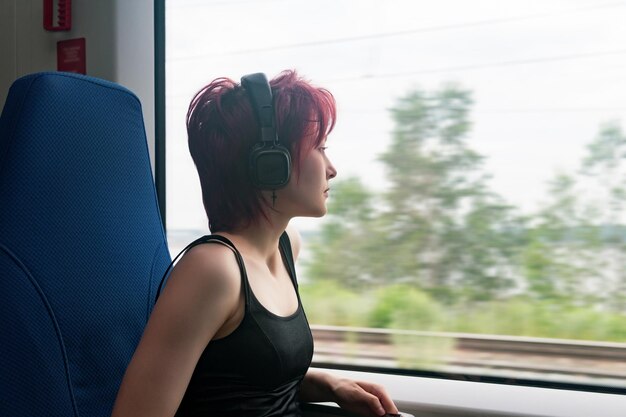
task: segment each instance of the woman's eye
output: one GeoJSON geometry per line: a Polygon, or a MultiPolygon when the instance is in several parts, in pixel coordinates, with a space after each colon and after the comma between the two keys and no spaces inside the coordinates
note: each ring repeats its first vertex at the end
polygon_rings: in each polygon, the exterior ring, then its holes
{"type": "Polygon", "coordinates": [[[323,146],[319,148],[320,151],[325,152],[328,147],[327,146],[323,146]]]}

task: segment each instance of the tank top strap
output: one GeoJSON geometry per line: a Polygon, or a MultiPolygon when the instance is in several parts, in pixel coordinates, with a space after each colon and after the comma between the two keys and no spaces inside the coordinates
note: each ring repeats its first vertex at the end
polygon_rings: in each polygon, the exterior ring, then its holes
{"type": "Polygon", "coordinates": [[[182,255],[190,249],[200,244],[209,243],[218,243],[231,249],[235,256],[240,271],[241,279],[241,283],[244,289],[245,306],[247,311],[249,310],[250,290],[246,271],[242,256],[233,243],[228,239],[220,235],[211,234],[213,235],[205,235],[195,240],[186,246],[172,261],[168,267],[157,290],[155,301],[159,296],[162,288],[165,283],[174,264],[182,255]]]}
{"type": "Polygon", "coordinates": [[[295,288],[298,289],[298,285],[296,277],[295,264],[291,245],[289,237],[287,232],[283,232],[279,239],[279,247],[283,255],[283,257],[287,266],[290,277],[295,288]]]}
{"type": "Polygon", "coordinates": [[[231,249],[235,256],[240,271],[241,283],[244,289],[245,303],[246,310],[249,310],[250,298],[250,288],[244,262],[242,257],[240,253],[234,244],[227,238],[223,236],[214,234],[212,235],[207,235],[203,237],[204,239],[202,243],[209,243],[214,242],[219,243],[231,249]]]}

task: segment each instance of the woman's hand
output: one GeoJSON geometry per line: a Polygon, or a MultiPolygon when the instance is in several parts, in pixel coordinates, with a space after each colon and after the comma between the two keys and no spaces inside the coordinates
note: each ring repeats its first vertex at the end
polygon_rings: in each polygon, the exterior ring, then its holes
{"type": "Polygon", "coordinates": [[[366,417],[375,417],[382,416],[387,413],[394,414],[398,413],[396,406],[386,390],[380,385],[368,382],[336,377],[328,373],[315,370],[309,370],[306,375],[301,386],[300,400],[306,402],[325,402],[330,401],[335,402],[342,408],[356,413],[366,417]]]}
{"type": "Polygon", "coordinates": [[[382,416],[388,413],[396,414],[398,411],[392,399],[383,387],[373,383],[362,381],[355,381],[347,379],[339,379],[336,383],[334,390],[337,404],[342,408],[369,417],[382,416]]]}

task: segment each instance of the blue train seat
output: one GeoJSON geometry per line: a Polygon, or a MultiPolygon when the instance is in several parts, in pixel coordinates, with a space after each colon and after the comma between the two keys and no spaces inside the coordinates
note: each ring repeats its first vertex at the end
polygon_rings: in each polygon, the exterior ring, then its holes
{"type": "Polygon", "coordinates": [[[10,89],[0,121],[0,416],[59,416],[90,417],[109,416],[120,382],[152,309],[159,281],[170,261],[155,192],[140,102],[134,94],[119,85],[91,77],[66,73],[49,72],[29,75],[17,80],[10,89]]]}

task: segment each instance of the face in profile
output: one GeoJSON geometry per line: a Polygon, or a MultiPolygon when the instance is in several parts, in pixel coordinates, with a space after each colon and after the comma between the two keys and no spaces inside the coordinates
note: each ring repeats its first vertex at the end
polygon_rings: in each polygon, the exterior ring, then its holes
{"type": "Polygon", "coordinates": [[[326,214],[327,210],[326,205],[330,187],[329,181],[337,175],[336,170],[326,153],[326,141],[324,140],[320,145],[308,151],[304,156],[297,171],[293,173],[287,186],[280,192],[276,208],[281,212],[294,217],[300,216],[307,217],[320,217],[326,214]]]}

